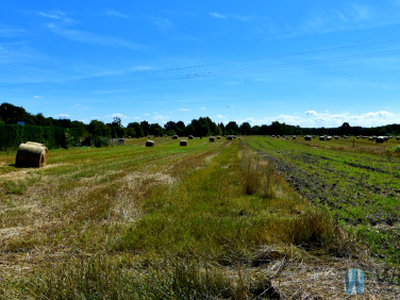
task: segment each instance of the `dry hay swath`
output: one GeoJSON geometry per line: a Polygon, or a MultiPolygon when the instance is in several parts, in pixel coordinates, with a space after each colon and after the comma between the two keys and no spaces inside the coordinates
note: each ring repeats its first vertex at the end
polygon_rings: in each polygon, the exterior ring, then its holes
{"type": "Polygon", "coordinates": [[[37,168],[45,166],[47,161],[48,151],[47,147],[43,144],[38,143],[34,142],[27,142],[26,144],[22,143],[19,147],[16,157],[16,164],[15,162],[16,167],[33,167],[37,168]]]}
{"type": "Polygon", "coordinates": [[[187,146],[187,140],[180,140],[180,146],[187,146]]]}
{"type": "Polygon", "coordinates": [[[153,140],[147,140],[146,143],[146,147],[153,147],[154,145],[155,144],[153,140]]]}

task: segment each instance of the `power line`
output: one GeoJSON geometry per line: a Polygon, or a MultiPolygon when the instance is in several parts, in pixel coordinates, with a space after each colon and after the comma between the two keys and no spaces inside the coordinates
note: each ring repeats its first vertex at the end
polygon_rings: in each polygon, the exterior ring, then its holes
{"type": "MultiPolygon", "coordinates": [[[[249,71],[264,70],[269,70],[294,67],[319,65],[374,57],[397,54],[400,54],[400,50],[388,50],[386,51],[369,52],[340,56],[334,56],[329,58],[308,60],[298,62],[294,62],[271,64],[267,64],[256,66],[243,67],[223,69],[224,68],[210,69],[210,67],[227,65],[227,62],[200,64],[189,66],[177,67],[155,70],[143,71],[142,75],[138,74],[143,78],[134,79],[126,78],[126,75],[120,75],[117,77],[108,77],[110,76],[90,78],[96,82],[91,83],[85,82],[78,82],[86,79],[80,79],[71,81],[54,83],[45,82],[41,83],[26,83],[6,84],[0,85],[1,88],[23,87],[27,88],[32,87],[39,87],[42,85],[47,85],[52,84],[56,85],[67,86],[71,88],[105,86],[124,84],[171,81],[182,80],[187,80],[219,75],[236,73],[249,71]],[[174,75],[170,72],[180,72],[188,70],[197,70],[192,73],[186,73],[174,75]],[[157,75],[157,77],[144,78],[149,75],[152,76],[157,75]]],[[[302,55],[328,52],[346,49],[363,48],[388,43],[399,42],[400,38],[366,43],[311,50],[290,53],[281,55],[269,56],[239,60],[231,60],[229,64],[236,64],[240,63],[261,61],[263,60],[302,55]]],[[[55,89],[52,87],[42,87],[41,90],[50,90],[55,89]]]]}

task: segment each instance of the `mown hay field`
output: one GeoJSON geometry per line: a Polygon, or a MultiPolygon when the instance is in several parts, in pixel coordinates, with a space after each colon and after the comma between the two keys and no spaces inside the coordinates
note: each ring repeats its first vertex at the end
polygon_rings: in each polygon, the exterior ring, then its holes
{"type": "Polygon", "coordinates": [[[285,141],[276,143],[262,137],[250,137],[239,141],[196,139],[188,141],[187,147],[180,147],[178,141],[167,138],[154,138],[154,147],[145,147],[145,139],[127,140],[124,146],[101,148],[83,148],[50,150],[46,167],[38,169],[14,167],[15,153],[0,153],[0,238],[1,242],[0,263],[0,290],[4,297],[14,299],[28,298],[115,299],[169,299],[226,298],[230,299],[277,298],[316,296],[336,298],[345,296],[343,276],[347,268],[356,267],[366,271],[365,295],[388,298],[398,294],[398,290],[388,265],[372,258],[364,242],[341,223],[344,217],[324,208],[311,197],[297,192],[284,178],[286,174],[280,171],[281,164],[274,155],[266,156],[276,151],[296,152],[299,145],[285,141]]]}
{"type": "Polygon", "coordinates": [[[400,159],[399,142],[393,139],[383,144],[378,144],[367,139],[343,139],[328,141],[320,141],[316,138],[309,142],[302,139],[294,140],[254,137],[249,141],[253,148],[267,159],[274,161],[281,174],[285,177],[296,190],[319,207],[323,207],[332,212],[342,225],[351,230],[367,244],[373,255],[395,266],[400,265],[400,159]]]}

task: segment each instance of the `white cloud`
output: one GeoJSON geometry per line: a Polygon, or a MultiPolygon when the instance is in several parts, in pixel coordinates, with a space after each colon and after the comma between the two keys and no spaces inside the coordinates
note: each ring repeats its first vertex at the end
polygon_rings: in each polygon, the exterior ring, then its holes
{"type": "Polygon", "coordinates": [[[54,118],[63,119],[69,119],[70,117],[70,115],[66,114],[57,114],[59,115],[55,115],[54,118]]]}
{"type": "Polygon", "coordinates": [[[54,33],[59,35],[67,39],[78,42],[98,45],[112,47],[122,47],[134,50],[143,50],[144,46],[139,44],[126,41],[117,38],[106,36],[102,36],[94,34],[89,32],[71,29],[59,26],[55,24],[51,23],[52,24],[47,24],[48,29],[49,29],[54,33]]]}
{"type": "Polygon", "coordinates": [[[222,119],[226,118],[227,117],[220,114],[219,114],[217,115],[216,116],[216,117],[222,119]]]}
{"type": "Polygon", "coordinates": [[[329,111],[323,112],[318,112],[313,110],[309,110],[301,114],[297,113],[293,114],[281,114],[273,117],[269,117],[260,119],[248,118],[244,120],[234,120],[239,124],[245,122],[249,122],[252,126],[265,124],[268,125],[275,121],[286,124],[304,127],[340,127],[344,122],[348,122],[352,126],[372,127],[390,124],[399,123],[400,117],[400,113],[397,114],[385,111],[370,112],[357,114],[351,114],[347,112],[337,113],[330,113],[329,111]]]}
{"type": "Polygon", "coordinates": [[[206,108],[204,107],[199,108],[202,110],[206,110],[206,108]]]}
{"type": "Polygon", "coordinates": [[[174,26],[172,22],[168,19],[164,18],[151,18],[151,21],[152,19],[154,25],[162,32],[165,33],[170,30],[174,26]]]}
{"type": "Polygon", "coordinates": [[[353,10],[356,15],[356,18],[360,20],[366,20],[370,18],[371,17],[370,8],[366,6],[356,5],[354,5],[354,10],[353,10]]]}
{"type": "Polygon", "coordinates": [[[49,18],[52,19],[57,19],[57,20],[65,18],[65,13],[61,11],[51,11],[49,12],[37,12],[37,14],[43,17],[49,18]]]}
{"type": "Polygon", "coordinates": [[[186,112],[191,111],[189,109],[185,108],[181,108],[180,111],[182,111],[186,112]]]}
{"type": "Polygon", "coordinates": [[[357,4],[347,3],[339,8],[331,9],[324,9],[314,10],[314,12],[302,19],[299,23],[283,27],[276,23],[272,28],[268,28],[271,24],[266,25],[261,29],[262,34],[268,34],[278,38],[290,38],[307,34],[316,34],[338,32],[383,27],[381,26],[400,24],[399,10],[395,3],[391,1],[387,1],[383,4],[376,5],[370,4],[357,4]]]}
{"type": "Polygon", "coordinates": [[[157,113],[153,115],[153,120],[157,121],[158,122],[164,123],[168,121],[169,121],[170,117],[166,115],[162,115],[157,113]]]}
{"type": "MultiPolygon", "coordinates": [[[[25,30],[14,28],[5,28],[3,25],[1,29],[0,27],[0,37],[12,37],[17,36],[25,32],[25,30]]],[[[1,47],[0,49],[1,51],[1,47]]]]}
{"type": "Polygon", "coordinates": [[[110,117],[114,118],[116,117],[120,118],[127,119],[128,117],[122,114],[118,113],[113,113],[115,114],[112,114],[106,117],[110,117]]]}
{"type": "Polygon", "coordinates": [[[76,21],[70,18],[63,12],[59,10],[55,10],[57,11],[51,11],[45,12],[39,11],[41,12],[34,12],[38,15],[45,18],[50,19],[56,22],[58,22],[64,25],[70,25],[76,23],[76,21]]]}
{"type": "Polygon", "coordinates": [[[141,65],[143,66],[138,65],[140,66],[134,66],[129,68],[128,71],[147,71],[152,70],[155,68],[151,66],[141,65]]]}
{"type": "Polygon", "coordinates": [[[106,13],[106,15],[111,16],[123,18],[128,18],[128,15],[123,14],[114,10],[108,10],[106,13]]]}
{"type": "Polygon", "coordinates": [[[390,124],[394,123],[398,123],[400,119],[400,114],[395,114],[390,112],[384,111],[370,112],[358,114],[351,114],[347,112],[339,113],[335,114],[328,112],[330,111],[321,113],[311,110],[305,112],[305,118],[298,116],[285,116],[287,121],[297,121],[295,125],[319,127],[323,126],[328,127],[336,127],[341,126],[344,122],[348,122],[352,126],[361,126],[365,127],[378,126],[390,124]]]}
{"type": "Polygon", "coordinates": [[[210,12],[209,15],[215,18],[222,19],[227,19],[227,16],[224,15],[216,12],[210,12]]]}
{"type": "Polygon", "coordinates": [[[44,98],[42,96],[34,95],[33,98],[38,99],[44,98]]]}
{"type": "Polygon", "coordinates": [[[80,104],[76,104],[72,107],[75,109],[78,109],[87,110],[90,108],[88,107],[80,104]]]}
{"type": "Polygon", "coordinates": [[[312,110],[311,110],[310,111],[306,111],[305,114],[308,115],[313,116],[318,114],[314,111],[312,110]]]}
{"type": "Polygon", "coordinates": [[[247,15],[229,14],[230,15],[223,14],[216,12],[211,12],[208,14],[212,17],[219,19],[232,19],[244,22],[247,22],[253,20],[255,17],[251,15],[247,15]]]}

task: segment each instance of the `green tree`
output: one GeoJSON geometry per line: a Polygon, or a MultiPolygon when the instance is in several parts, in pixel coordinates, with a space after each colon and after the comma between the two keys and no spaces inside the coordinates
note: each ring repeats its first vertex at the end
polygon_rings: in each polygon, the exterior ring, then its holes
{"type": "Polygon", "coordinates": [[[225,133],[229,135],[235,135],[239,134],[239,127],[235,121],[231,121],[226,125],[225,129],[225,133]]]}
{"type": "Polygon", "coordinates": [[[247,122],[245,122],[241,124],[239,129],[241,134],[244,135],[251,135],[252,128],[251,125],[247,122]]]}
{"type": "Polygon", "coordinates": [[[122,125],[122,121],[121,118],[117,117],[114,117],[114,119],[110,126],[112,130],[112,134],[113,138],[121,138],[125,136],[125,130],[122,125]]]}
{"type": "Polygon", "coordinates": [[[212,120],[208,117],[201,117],[197,120],[192,120],[191,125],[193,126],[194,132],[193,134],[197,136],[206,136],[214,134],[218,133],[217,132],[217,127],[215,123],[211,121],[212,120]]]}
{"type": "Polygon", "coordinates": [[[96,120],[92,120],[88,126],[87,129],[87,131],[91,134],[95,136],[103,136],[105,124],[103,122],[96,120]]]}
{"type": "Polygon", "coordinates": [[[150,124],[146,121],[142,121],[140,124],[142,128],[144,136],[148,136],[149,134],[150,124]]]}
{"type": "Polygon", "coordinates": [[[184,136],[185,135],[185,131],[186,127],[183,121],[178,121],[176,124],[176,134],[180,136],[184,136]]]}
{"type": "Polygon", "coordinates": [[[170,121],[166,123],[165,122],[164,126],[166,133],[166,134],[170,135],[174,135],[177,134],[177,124],[175,122],[171,121],[170,121]]]}
{"type": "Polygon", "coordinates": [[[135,133],[134,135],[130,134],[127,134],[133,137],[141,137],[145,136],[141,125],[137,122],[131,122],[133,123],[129,123],[127,127],[129,129],[133,129],[135,133]]]}
{"type": "Polygon", "coordinates": [[[15,106],[9,103],[2,103],[0,106],[0,118],[7,124],[17,124],[17,122],[22,121],[23,121],[27,124],[33,124],[32,115],[28,113],[27,113],[25,109],[21,107],[15,106]]]}
{"type": "Polygon", "coordinates": [[[159,136],[163,136],[164,132],[164,129],[157,123],[152,123],[151,125],[150,123],[149,129],[149,133],[150,135],[159,136]]]}
{"type": "Polygon", "coordinates": [[[343,135],[349,135],[351,132],[351,127],[348,122],[345,122],[341,125],[340,130],[340,134],[343,135]]]}

